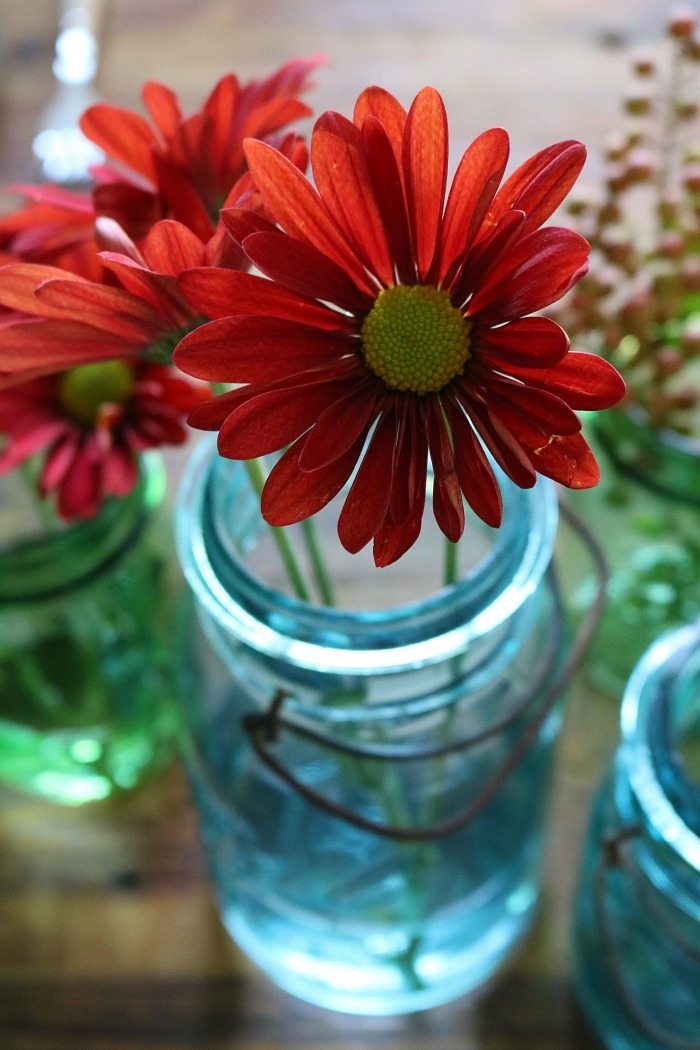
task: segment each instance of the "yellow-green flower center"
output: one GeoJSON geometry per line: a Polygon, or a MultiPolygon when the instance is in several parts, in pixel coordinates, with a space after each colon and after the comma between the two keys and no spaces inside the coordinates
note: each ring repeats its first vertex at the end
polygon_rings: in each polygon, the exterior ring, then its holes
{"type": "Polygon", "coordinates": [[[58,386],[58,399],[62,406],[75,421],[87,426],[94,425],[102,407],[106,405],[122,405],[131,397],[135,381],[133,367],[121,361],[106,361],[79,366],[68,371],[61,377],[58,386]]]}
{"type": "Polygon", "coordinates": [[[361,332],[364,356],[367,365],[389,388],[421,394],[440,390],[461,372],[469,355],[469,323],[460,310],[454,307],[447,293],[435,287],[420,285],[398,285],[381,292],[363,323],[361,332]]]}

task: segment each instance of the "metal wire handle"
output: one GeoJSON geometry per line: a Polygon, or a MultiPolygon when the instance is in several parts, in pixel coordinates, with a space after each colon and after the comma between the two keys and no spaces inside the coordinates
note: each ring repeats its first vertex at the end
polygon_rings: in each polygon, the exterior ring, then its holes
{"type": "MultiPolygon", "coordinates": [[[[611,870],[621,868],[626,861],[625,852],[626,845],[640,834],[642,828],[636,824],[629,824],[609,833],[602,838],[600,855],[594,878],[594,897],[597,922],[602,936],[605,958],[617,994],[631,1020],[643,1034],[666,1050],[700,1050],[700,1040],[670,1034],[659,1027],[654,1019],[644,1012],[625,980],[607,901],[607,877],[611,870]]],[[[681,945],[684,951],[689,946],[681,945]]]]}
{"type": "MultiPolygon", "coordinates": [[[[486,808],[537,738],[544,723],[581,660],[603,612],[608,575],[606,561],[600,546],[582,520],[564,504],[560,504],[560,510],[570,527],[576,532],[591,556],[598,579],[596,595],[578,633],[566,660],[547,688],[537,711],[506,757],[497,767],[481,790],[458,812],[438,823],[429,825],[398,826],[370,819],[324,796],[299,779],[274,753],[270,747],[277,741],[281,729],[314,738],[338,750],[374,758],[396,758],[397,754],[377,749],[355,749],[355,745],[345,745],[307,729],[282,717],[282,707],[290,695],[279,690],[265,713],[244,715],[242,725],[259,759],[273,772],[312,805],[358,828],[385,838],[406,842],[428,841],[449,835],[462,828],[486,808]]],[[[421,759],[445,754],[450,750],[463,750],[501,731],[504,723],[496,723],[486,731],[446,749],[434,749],[417,753],[401,753],[400,758],[421,759]]],[[[521,707],[527,706],[534,696],[531,689],[521,707]]],[[[518,710],[516,718],[523,712],[518,710]]]]}

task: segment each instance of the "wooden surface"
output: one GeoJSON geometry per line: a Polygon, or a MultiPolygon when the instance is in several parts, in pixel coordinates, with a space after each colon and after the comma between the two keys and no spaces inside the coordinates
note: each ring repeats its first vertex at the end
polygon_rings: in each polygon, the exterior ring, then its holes
{"type": "MultiPolygon", "coordinates": [[[[572,694],[552,800],[546,886],[540,921],[526,946],[477,1007],[461,1002],[406,1019],[357,1019],[306,1006],[273,987],[232,945],[219,923],[204,875],[193,813],[179,769],[130,798],[77,811],[62,810],[7,792],[0,792],[0,1047],[4,1050],[234,1050],[391,1048],[397,1050],[593,1050],[598,1046],[574,1004],[569,975],[569,910],[590,794],[616,739],[616,708],[578,683],[572,694]]],[[[658,0],[587,0],[586,4],[547,0],[434,0],[354,0],[109,0],[99,88],[108,100],[136,106],[139,86],[149,76],[176,86],[188,106],[198,104],[218,76],[232,68],[246,76],[263,73],[293,53],[327,52],[333,65],[319,73],[315,105],[348,111],[361,88],[372,81],[385,85],[407,101],[424,83],[434,83],[446,96],[455,152],[486,126],[501,123],[511,130],[515,160],[561,137],[578,137],[596,147],[616,118],[616,99],[626,80],[626,46],[652,39],[664,14],[658,0]]],[[[5,45],[0,77],[0,180],[26,180],[34,175],[29,147],[39,115],[51,91],[50,63],[56,6],[48,0],[13,0],[0,6],[0,35],[5,45]]],[[[587,172],[595,178],[595,156],[587,172]]]]}

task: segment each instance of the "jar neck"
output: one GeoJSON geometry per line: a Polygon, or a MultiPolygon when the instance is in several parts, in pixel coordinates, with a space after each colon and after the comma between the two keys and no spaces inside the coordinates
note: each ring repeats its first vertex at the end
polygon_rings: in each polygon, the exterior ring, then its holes
{"type": "MultiPolygon", "coordinates": [[[[59,596],[66,591],[85,584],[116,562],[137,542],[152,512],[162,501],[165,491],[165,473],[160,456],[149,454],[141,458],[139,480],[129,495],[123,498],[106,500],[97,515],[91,519],[64,525],[57,522],[53,529],[28,517],[21,531],[14,522],[11,542],[0,550],[0,603],[17,604],[44,600],[59,596]]],[[[40,509],[36,505],[34,512],[38,519],[40,509]]]]}
{"type": "Polygon", "coordinates": [[[700,919],[700,781],[698,777],[698,736],[700,732],[700,626],[699,622],[666,635],[649,650],[632,675],[623,700],[621,719],[623,740],[619,758],[621,775],[628,789],[624,794],[629,801],[631,818],[639,825],[643,851],[641,855],[653,880],[658,884],[660,872],[671,881],[677,901],[700,919]]]}
{"type": "Polygon", "coordinates": [[[604,451],[618,472],[632,479],[641,485],[666,497],[700,507],[700,442],[671,430],[654,428],[640,409],[631,409],[625,412],[612,410],[594,415],[593,426],[596,436],[604,451]]]}
{"type": "MultiPolygon", "coordinates": [[[[335,674],[369,674],[408,671],[419,663],[444,661],[460,655],[484,638],[497,635],[533,596],[550,563],[557,522],[557,506],[553,487],[545,481],[526,491],[499,477],[504,494],[504,515],[501,530],[483,530],[485,552],[456,585],[386,608],[329,608],[300,601],[267,585],[246,563],[246,552],[267,527],[259,515],[258,497],[252,492],[243,465],[219,459],[209,442],[203,442],[191,463],[179,495],[178,544],[183,567],[202,608],[231,636],[272,657],[281,655],[303,667],[322,669],[335,674]]],[[[387,570],[371,568],[375,580],[387,570]]],[[[333,533],[328,545],[339,543],[333,533]]]]}

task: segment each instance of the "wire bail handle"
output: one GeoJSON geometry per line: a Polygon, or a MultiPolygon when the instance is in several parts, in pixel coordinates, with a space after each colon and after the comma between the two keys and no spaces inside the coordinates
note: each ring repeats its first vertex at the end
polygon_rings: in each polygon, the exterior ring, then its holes
{"type": "MultiPolygon", "coordinates": [[[[536,739],[549,714],[580,663],[603,612],[608,576],[606,561],[600,546],[582,520],[566,504],[560,503],[561,514],[587,549],[593,563],[597,578],[596,594],[566,660],[546,689],[538,709],[508,754],[495,770],[480,791],[457,813],[437,823],[429,825],[399,826],[373,820],[325,797],[298,778],[274,753],[273,748],[282,730],[313,740],[329,748],[357,756],[382,760],[421,760],[467,749],[497,734],[521,716],[543,684],[544,675],[540,676],[514,711],[488,728],[462,740],[438,747],[408,750],[399,748],[363,747],[336,740],[293,721],[283,712],[284,705],[291,695],[279,689],[264,714],[252,713],[243,717],[242,726],[259,759],[273,772],[312,805],[358,828],[385,838],[406,842],[430,841],[453,833],[466,825],[486,808],[536,739]]],[[[557,621],[562,619],[560,608],[557,621]]]]}
{"type": "MultiPolygon", "coordinates": [[[[671,1034],[661,1029],[653,1018],[643,1010],[626,981],[616,940],[608,900],[608,877],[611,871],[624,869],[629,863],[628,853],[630,844],[642,833],[641,825],[632,823],[602,835],[600,843],[600,854],[594,877],[594,898],[597,922],[602,936],[604,956],[617,994],[630,1019],[642,1033],[665,1050],[700,1050],[700,1039],[691,1039],[671,1034]]],[[[678,937],[674,937],[682,951],[693,957],[700,966],[700,953],[694,951],[689,944],[681,943],[678,937]]]]}

